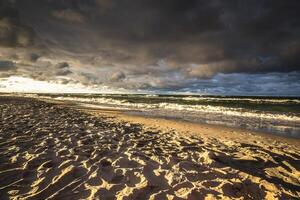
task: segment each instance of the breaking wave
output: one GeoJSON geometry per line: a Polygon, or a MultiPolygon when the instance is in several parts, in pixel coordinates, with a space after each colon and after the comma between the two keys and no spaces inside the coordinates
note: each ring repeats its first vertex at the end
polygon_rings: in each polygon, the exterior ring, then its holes
{"type": "Polygon", "coordinates": [[[35,97],[42,98],[49,98],[57,100],[74,102],[86,107],[90,107],[122,110],[141,115],[146,115],[173,118],[197,122],[212,124],[221,124],[227,126],[241,127],[249,129],[268,131],[276,134],[280,134],[295,137],[300,137],[300,98],[280,98],[242,97],[211,97],[189,96],[145,95],[107,95],[35,95],[35,97]]]}

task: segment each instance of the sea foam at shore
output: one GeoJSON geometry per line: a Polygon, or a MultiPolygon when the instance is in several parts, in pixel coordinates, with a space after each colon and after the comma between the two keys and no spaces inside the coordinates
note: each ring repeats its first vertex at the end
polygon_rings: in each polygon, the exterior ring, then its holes
{"type": "Polygon", "coordinates": [[[36,95],[32,94],[28,96],[58,100],[67,101],[79,104],[86,107],[100,108],[122,110],[131,114],[155,117],[171,118],[193,122],[228,126],[231,127],[243,128],[251,130],[267,132],[284,136],[300,138],[300,98],[286,97],[233,97],[211,96],[172,95],[159,95],[113,94],[50,94],[36,95]]]}

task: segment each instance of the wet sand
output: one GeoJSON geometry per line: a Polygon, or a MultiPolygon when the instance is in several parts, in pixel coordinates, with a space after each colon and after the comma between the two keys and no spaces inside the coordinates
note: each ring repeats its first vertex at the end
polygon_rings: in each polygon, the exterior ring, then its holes
{"type": "Polygon", "coordinates": [[[295,199],[300,198],[300,141],[296,139],[289,139],[236,129],[188,123],[162,119],[146,118],[127,115],[123,113],[88,109],[27,98],[13,97],[0,97],[0,199],[137,199],[295,199]]]}

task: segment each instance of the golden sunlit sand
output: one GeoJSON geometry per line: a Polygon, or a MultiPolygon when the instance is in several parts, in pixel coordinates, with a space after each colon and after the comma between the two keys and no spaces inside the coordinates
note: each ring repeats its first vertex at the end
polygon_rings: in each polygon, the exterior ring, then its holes
{"type": "Polygon", "coordinates": [[[300,141],[296,139],[288,139],[236,129],[195,124],[162,119],[153,119],[126,115],[123,113],[100,110],[84,109],[79,107],[40,101],[28,98],[6,97],[0,97],[0,110],[1,114],[0,129],[0,199],[124,199],[295,199],[300,198],[300,141]]]}

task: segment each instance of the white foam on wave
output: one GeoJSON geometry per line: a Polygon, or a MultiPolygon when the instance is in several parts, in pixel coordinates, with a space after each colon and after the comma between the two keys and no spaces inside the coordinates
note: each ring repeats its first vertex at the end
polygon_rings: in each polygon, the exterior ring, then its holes
{"type": "Polygon", "coordinates": [[[277,120],[291,121],[300,122],[300,117],[291,115],[275,113],[268,113],[254,110],[250,110],[239,108],[231,108],[219,106],[201,105],[182,105],[170,103],[161,103],[159,107],[165,109],[184,111],[198,112],[207,113],[214,114],[212,113],[233,116],[246,117],[255,118],[259,118],[277,120]]]}
{"type": "Polygon", "coordinates": [[[222,98],[214,97],[184,97],[181,99],[189,101],[216,101],[214,100],[221,101],[241,101],[239,100],[252,102],[259,103],[295,103],[300,104],[300,100],[296,99],[266,99],[260,98],[256,99],[250,98],[234,98],[226,97],[222,98]]]}
{"type": "MultiPolygon", "coordinates": [[[[91,98],[71,97],[55,97],[56,100],[72,101],[84,103],[103,105],[120,109],[128,110],[133,109],[135,110],[150,111],[157,109],[161,110],[162,109],[172,111],[197,113],[201,114],[205,113],[222,115],[231,116],[236,116],[248,118],[257,118],[271,120],[277,120],[295,122],[300,123],[300,117],[295,115],[288,114],[276,113],[265,112],[241,108],[232,108],[220,106],[202,105],[193,105],[170,103],[165,102],[163,103],[154,103],[150,104],[144,103],[131,103],[126,100],[122,100],[104,97],[91,98]]],[[[89,105],[92,106],[97,106],[95,105],[89,105]]]]}

